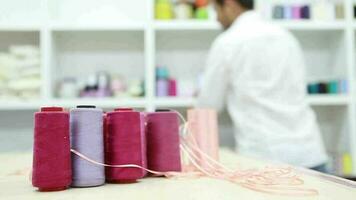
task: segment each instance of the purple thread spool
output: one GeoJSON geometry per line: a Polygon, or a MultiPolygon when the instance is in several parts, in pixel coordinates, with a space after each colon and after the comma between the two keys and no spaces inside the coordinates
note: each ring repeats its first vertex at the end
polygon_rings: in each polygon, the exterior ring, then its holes
{"type": "Polygon", "coordinates": [[[293,6],[292,9],[292,18],[295,19],[300,19],[301,17],[301,7],[299,6],[293,6]]]}
{"type": "Polygon", "coordinates": [[[169,83],[168,80],[164,79],[158,79],[156,83],[157,84],[156,87],[156,95],[159,97],[164,97],[168,96],[169,83]]]}
{"type": "MultiPolygon", "coordinates": [[[[77,108],[72,109],[70,112],[70,122],[71,144],[71,148],[81,153],[98,162],[102,163],[104,162],[103,131],[103,111],[100,109],[98,109],[94,106],[77,106],[77,108]]],[[[72,181],[72,187],[89,187],[103,185],[105,182],[105,174],[104,167],[96,165],[85,160],[74,154],[72,154],[72,170],[73,174],[72,181]]]]}

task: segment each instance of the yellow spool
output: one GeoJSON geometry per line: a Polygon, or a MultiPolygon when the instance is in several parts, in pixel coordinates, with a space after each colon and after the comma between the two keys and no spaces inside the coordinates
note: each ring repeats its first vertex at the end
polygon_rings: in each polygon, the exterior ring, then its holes
{"type": "Polygon", "coordinates": [[[161,20],[168,20],[173,19],[173,9],[171,3],[157,3],[155,6],[155,18],[161,20]]]}

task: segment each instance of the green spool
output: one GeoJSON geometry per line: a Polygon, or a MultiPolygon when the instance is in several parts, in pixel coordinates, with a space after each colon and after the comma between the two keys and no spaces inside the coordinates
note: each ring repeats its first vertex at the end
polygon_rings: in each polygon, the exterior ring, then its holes
{"type": "Polygon", "coordinates": [[[196,19],[206,20],[209,19],[209,13],[207,8],[205,7],[200,7],[202,8],[197,8],[196,13],[195,11],[195,15],[196,19]]]}
{"type": "Polygon", "coordinates": [[[328,83],[328,93],[331,94],[338,94],[338,81],[332,81],[328,83]]]}

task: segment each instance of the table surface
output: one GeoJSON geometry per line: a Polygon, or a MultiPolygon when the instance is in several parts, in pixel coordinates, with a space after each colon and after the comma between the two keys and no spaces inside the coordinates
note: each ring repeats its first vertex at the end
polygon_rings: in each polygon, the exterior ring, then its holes
{"type": "MultiPolygon", "coordinates": [[[[280,196],[256,192],[227,181],[208,178],[187,178],[177,179],[155,178],[145,178],[136,183],[128,184],[107,184],[103,186],[90,188],[71,188],[67,190],[58,192],[39,192],[31,185],[29,173],[31,167],[32,157],[31,153],[8,153],[0,155],[0,200],[17,200],[21,199],[34,200],[46,199],[67,200],[72,199],[79,200],[106,199],[104,200],[131,199],[153,199],[151,200],[164,199],[174,200],[182,199],[186,200],[193,199],[216,199],[220,200],[239,199],[262,199],[266,200],[273,199],[281,200],[298,199],[340,199],[347,200],[356,199],[356,186],[351,184],[349,186],[338,183],[313,175],[301,173],[300,176],[305,182],[305,187],[316,189],[320,192],[318,196],[306,197],[280,196]]],[[[245,169],[252,168],[260,168],[268,165],[264,162],[236,155],[228,150],[223,150],[220,154],[223,163],[229,166],[238,166],[245,169]]]]}

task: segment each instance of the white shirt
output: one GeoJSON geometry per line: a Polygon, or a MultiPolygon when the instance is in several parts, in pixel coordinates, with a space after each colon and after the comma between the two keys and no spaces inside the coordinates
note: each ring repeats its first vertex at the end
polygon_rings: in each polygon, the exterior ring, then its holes
{"type": "Polygon", "coordinates": [[[242,14],[229,29],[220,35],[213,44],[208,60],[206,70],[203,77],[203,84],[198,99],[198,107],[205,107],[214,108],[220,111],[226,106],[234,124],[237,149],[240,154],[276,161],[280,161],[297,166],[314,167],[327,162],[327,156],[316,120],[315,114],[306,101],[306,94],[305,65],[300,45],[290,33],[277,26],[262,20],[255,11],[249,11],[242,14]]]}

